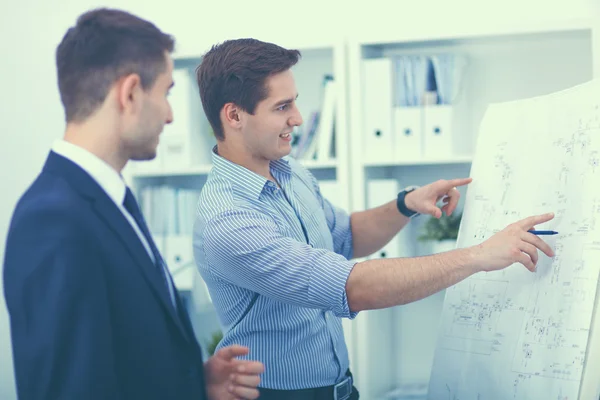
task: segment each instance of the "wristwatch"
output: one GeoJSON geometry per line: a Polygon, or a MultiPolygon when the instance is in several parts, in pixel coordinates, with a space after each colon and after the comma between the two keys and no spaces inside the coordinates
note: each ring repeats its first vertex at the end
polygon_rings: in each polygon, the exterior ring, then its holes
{"type": "Polygon", "coordinates": [[[412,218],[420,214],[415,211],[411,210],[406,206],[405,199],[406,195],[411,192],[418,188],[418,186],[409,186],[400,191],[398,195],[396,204],[398,209],[401,214],[407,217],[412,218]]]}

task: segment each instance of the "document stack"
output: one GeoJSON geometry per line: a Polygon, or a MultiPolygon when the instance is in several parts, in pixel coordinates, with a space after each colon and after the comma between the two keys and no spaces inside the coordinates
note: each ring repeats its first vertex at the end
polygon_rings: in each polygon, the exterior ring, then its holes
{"type": "Polygon", "coordinates": [[[165,185],[159,186],[150,186],[142,188],[140,192],[140,199],[141,207],[157,246],[163,257],[174,279],[174,283],[179,290],[191,290],[197,273],[194,262],[192,240],[193,228],[196,212],[196,206],[200,192],[196,190],[170,187],[165,185]]]}

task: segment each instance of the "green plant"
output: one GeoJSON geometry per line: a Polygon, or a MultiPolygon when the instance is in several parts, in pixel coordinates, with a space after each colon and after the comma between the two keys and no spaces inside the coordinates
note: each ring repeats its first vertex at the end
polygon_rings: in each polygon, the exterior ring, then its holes
{"type": "Polygon", "coordinates": [[[214,332],[213,332],[210,339],[206,344],[207,348],[207,352],[209,353],[209,357],[213,355],[219,343],[222,339],[223,335],[221,331],[216,331],[214,332]]]}
{"type": "Polygon", "coordinates": [[[438,219],[434,217],[429,218],[423,226],[421,233],[416,239],[423,242],[427,241],[431,241],[456,240],[457,238],[462,216],[462,213],[455,213],[450,216],[443,214],[441,218],[438,219]]]}

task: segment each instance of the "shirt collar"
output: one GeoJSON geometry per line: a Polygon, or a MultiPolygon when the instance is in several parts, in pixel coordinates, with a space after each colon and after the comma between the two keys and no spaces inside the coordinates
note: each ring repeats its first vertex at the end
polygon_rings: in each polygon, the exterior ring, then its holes
{"type": "MultiPolygon", "coordinates": [[[[246,194],[253,199],[258,199],[269,181],[264,177],[244,167],[234,163],[218,155],[217,150],[217,145],[212,149],[212,156],[214,173],[218,176],[230,181],[234,187],[241,192],[246,194]]],[[[272,173],[276,179],[287,178],[291,175],[291,167],[285,156],[284,158],[270,162],[270,168],[272,173]]]]}
{"type": "Polygon", "coordinates": [[[63,140],[56,140],[52,147],[52,151],[70,160],[79,166],[93,178],[102,188],[113,201],[120,207],[123,203],[126,190],[126,186],[120,174],[103,160],[83,148],[63,140]]]}

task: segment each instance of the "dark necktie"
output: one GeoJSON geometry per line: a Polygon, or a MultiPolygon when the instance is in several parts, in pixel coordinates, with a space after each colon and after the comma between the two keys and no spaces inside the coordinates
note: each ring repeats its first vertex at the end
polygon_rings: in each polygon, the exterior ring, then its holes
{"type": "Polygon", "coordinates": [[[141,231],[145,237],[154,256],[155,264],[159,271],[158,271],[164,283],[168,290],[172,304],[175,306],[175,299],[172,285],[171,285],[167,276],[168,272],[165,264],[156,246],[140,209],[131,190],[127,186],[125,198],[123,204],[125,208],[133,218],[141,231]]]}

